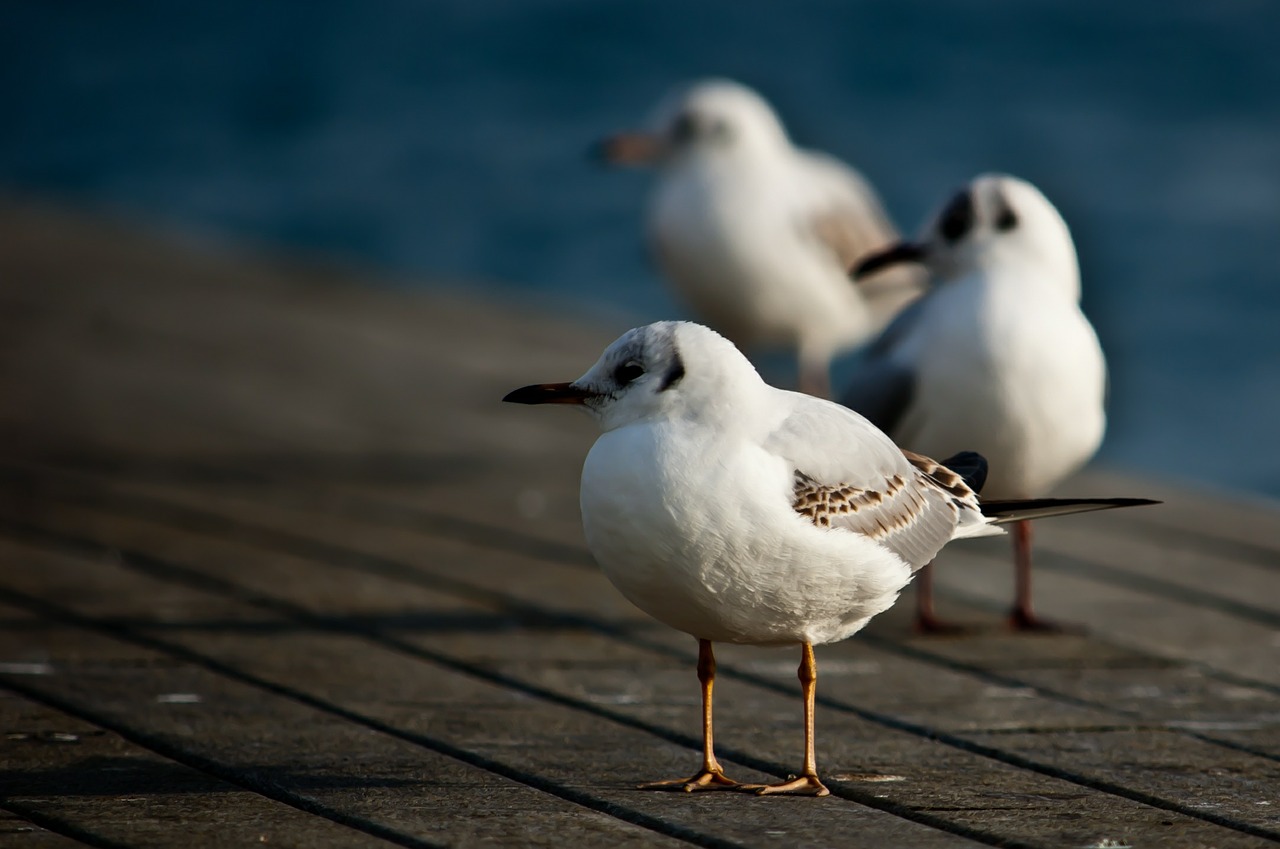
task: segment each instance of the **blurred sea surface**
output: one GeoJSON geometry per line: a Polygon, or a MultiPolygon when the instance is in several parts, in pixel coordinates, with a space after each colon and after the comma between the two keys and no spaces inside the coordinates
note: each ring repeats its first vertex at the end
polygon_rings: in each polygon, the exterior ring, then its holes
{"type": "Polygon", "coordinates": [[[14,1],[0,8],[0,191],[51,196],[156,222],[204,237],[308,251],[379,268],[415,285],[448,285],[564,309],[621,326],[688,314],[668,293],[643,254],[640,223],[651,175],[603,171],[585,155],[591,142],[609,131],[641,125],[664,92],[693,77],[726,75],[756,87],[774,103],[798,143],[832,152],[857,166],[877,186],[900,227],[911,233],[944,195],[982,170],[1004,170],[1035,181],[1066,215],[1080,252],[1086,303],[1111,362],[1110,427],[1101,458],[1112,466],[1280,497],[1280,4],[1251,0],[1149,4],[1095,0],[827,2],[606,2],[602,0],[136,3],[14,1]]]}

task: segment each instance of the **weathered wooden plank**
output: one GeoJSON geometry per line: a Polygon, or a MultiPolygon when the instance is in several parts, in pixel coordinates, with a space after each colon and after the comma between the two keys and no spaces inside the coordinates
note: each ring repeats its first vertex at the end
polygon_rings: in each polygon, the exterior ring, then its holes
{"type": "MultiPolygon", "coordinates": [[[[996,640],[989,634],[977,639],[914,641],[912,652],[1007,674],[1011,670],[1045,667],[1084,668],[1093,665],[1167,668],[1168,662],[1148,653],[1140,654],[1070,635],[1046,640],[1011,637],[996,640]]],[[[169,503],[185,504],[190,509],[217,507],[222,513],[252,524],[273,523],[305,534],[314,503],[295,504],[285,497],[283,507],[243,497],[254,493],[234,494],[220,492],[168,492],[169,503]]],[[[418,554],[421,538],[409,524],[397,525],[397,530],[364,527],[361,521],[331,517],[315,535],[342,546],[350,539],[360,539],[365,550],[386,551],[376,546],[399,539],[400,543],[390,554],[411,563],[418,554]]],[[[631,621],[645,622],[628,605],[618,603],[617,596],[598,579],[582,583],[572,572],[565,581],[586,597],[584,604],[598,603],[596,598],[614,599],[613,615],[625,614],[631,621]]],[[[883,638],[903,636],[908,628],[906,605],[901,605],[872,624],[871,633],[883,638]]],[[[1203,693],[1211,701],[1179,704],[1184,714],[1169,721],[1214,715],[1210,692],[1203,693]]],[[[1259,716],[1280,711],[1280,693],[1264,698],[1255,686],[1253,699],[1259,716]]],[[[569,564],[556,563],[566,546],[561,545],[545,553],[547,565],[587,565],[588,559],[581,551],[569,564]]],[[[983,562],[993,571],[1006,567],[1004,545],[997,544],[983,562]]],[[[1164,674],[1176,689],[1178,676],[1195,673],[1180,668],[1164,674]]],[[[1057,691],[1085,699],[1079,692],[1072,693],[1069,679],[1063,679],[1068,686],[1057,691]]],[[[493,548],[508,554],[513,547],[504,541],[493,548]]],[[[483,546],[483,540],[466,534],[467,541],[483,546]]],[[[1221,684],[1233,692],[1245,684],[1221,684]]],[[[169,515],[171,521],[181,522],[184,515],[169,515]]],[[[988,682],[1003,687],[1006,682],[994,680],[988,682]]],[[[457,550],[458,557],[466,557],[466,550],[457,550]]],[[[1094,704],[1111,705],[1108,698],[1094,704]]],[[[1238,698],[1227,707],[1239,707],[1238,698]]],[[[427,534],[435,543],[436,531],[427,534]]],[[[1015,676],[1010,686],[1019,686],[1015,676]]],[[[536,545],[527,546],[536,554],[536,545]]],[[[972,618],[972,608],[964,615],[972,618]]],[[[1157,599],[1150,606],[1160,607],[1157,599]]]]}
{"type": "MultiPolygon", "coordinates": [[[[173,845],[179,840],[206,845],[300,845],[322,847],[387,846],[385,841],[266,798],[192,768],[164,758],[93,724],[4,690],[0,698],[0,720],[5,730],[0,787],[2,802],[70,835],[66,842],[79,844],[75,836],[92,843],[139,847],[173,845]]],[[[5,624],[21,621],[22,613],[6,611],[5,624]]],[[[22,630],[30,636],[38,633],[29,619],[22,630]]],[[[11,640],[3,640],[3,649],[12,650],[11,640]]]]}
{"type": "Polygon", "coordinates": [[[441,294],[421,296],[351,286],[349,277],[312,267],[179,248],[101,221],[0,205],[0,217],[9,235],[0,258],[0,277],[7,281],[0,323],[9,368],[0,372],[0,430],[11,434],[10,448],[73,448],[79,451],[138,451],[150,454],[271,451],[302,454],[327,448],[392,455],[410,450],[475,454],[503,441],[510,429],[477,400],[501,397],[517,357],[524,368],[555,370],[571,362],[579,372],[616,333],[545,315],[532,322],[521,312],[441,294]],[[441,415],[441,397],[449,398],[449,415],[441,415]]]}
{"type": "MultiPolygon", "coordinates": [[[[21,814],[7,809],[0,809],[0,842],[7,846],[23,847],[21,849],[70,849],[94,844],[76,839],[50,830],[37,824],[21,814]]],[[[35,816],[39,818],[38,814],[27,812],[29,816],[35,816]]],[[[19,805],[15,807],[25,810],[25,806],[19,805]]]]}
{"type": "MultiPolygon", "coordinates": [[[[270,572],[272,562],[278,561],[278,555],[256,565],[251,571],[251,576],[255,581],[260,580],[264,583],[260,589],[272,586],[278,582],[279,576],[273,576],[270,572]]],[[[789,699],[780,699],[773,712],[775,722],[782,721],[781,717],[785,714],[794,714],[796,710],[793,697],[789,699]]],[[[770,733],[765,740],[752,741],[767,749],[776,747],[776,734],[770,733]]],[[[1074,806],[1079,804],[1076,798],[1082,790],[1081,784],[1076,784],[1068,795],[1069,799],[1074,806]]],[[[939,768],[935,780],[941,782],[946,773],[955,768],[955,763],[948,763],[945,767],[939,768]]],[[[918,765],[925,758],[925,754],[914,752],[906,761],[918,765]]],[[[448,640],[447,636],[435,634],[430,637],[431,645],[437,645],[443,640],[448,640]]],[[[1000,786],[1009,787],[1010,777],[1002,777],[999,782],[1000,786]]],[[[1033,813],[1026,811],[1020,811],[1019,815],[1024,822],[1033,813]]],[[[965,775],[970,776],[974,770],[974,765],[968,764],[965,768],[965,775]]],[[[1031,794],[1041,796],[1048,792],[1052,795],[1052,791],[1048,791],[1041,787],[1040,790],[1031,794]]],[[[1108,804],[1124,804],[1126,800],[1111,799],[1108,804]]],[[[115,532],[120,532],[120,525],[118,522],[110,524],[115,532]]],[[[858,735],[846,734],[840,734],[841,739],[851,738],[858,735]]],[[[1031,779],[1038,781],[1043,780],[1041,776],[1029,775],[1031,779]]],[[[864,730],[861,736],[866,739],[872,736],[864,730]]],[[[684,691],[689,693],[689,685],[686,677],[686,682],[684,686],[684,691]]],[[[1125,817],[1131,817],[1135,814],[1131,811],[1122,815],[1125,817]]],[[[242,553],[236,557],[241,560],[248,554],[242,553]]],[[[949,787],[954,784],[954,780],[942,786],[949,787]]],[[[775,694],[770,694],[767,698],[780,698],[775,694]]],[[[1118,816],[1122,814],[1120,810],[1113,812],[1118,816]]],[[[1024,774],[1021,778],[1025,781],[1028,774],[1024,774]]],[[[979,805],[971,804],[967,807],[979,807],[979,805]]],[[[841,719],[848,718],[852,721],[853,715],[841,719]]],[[[215,559],[225,560],[226,556],[215,559]]],[[[156,533],[156,529],[151,529],[151,533],[156,533]]],[[[1161,811],[1160,816],[1168,816],[1161,811]]],[[[782,754],[779,750],[778,755],[781,759],[782,754]]],[[[950,756],[954,757],[957,753],[953,752],[950,756]]],[[[1057,796],[1062,797],[1061,790],[1057,796]]],[[[130,542],[140,542],[135,539],[130,542]]],[[[968,754],[963,752],[962,757],[968,754]]],[[[400,590],[401,594],[406,591],[400,590]]],[[[883,730],[878,733],[883,734],[883,730]]],[[[832,721],[828,718],[827,722],[832,721]]]]}
{"type": "MultiPolygon", "coordinates": [[[[1230,612],[1167,597],[1157,598],[1147,593],[1073,573],[1066,567],[1059,569],[1040,568],[1036,575],[1036,592],[1042,612],[1054,618],[1082,624],[1105,639],[1168,659],[1197,661],[1209,667],[1274,686],[1280,686],[1279,650],[1274,642],[1275,628],[1230,612]]],[[[1008,605],[1008,561],[994,552],[986,555],[955,545],[939,561],[935,583],[948,594],[994,606],[1008,605]]],[[[1042,564],[1053,561],[1054,552],[1044,552],[1040,558],[1042,564]]]]}
{"type": "MultiPolygon", "coordinates": [[[[304,625],[283,621],[276,626],[214,631],[161,625],[164,641],[210,654],[222,663],[329,704],[344,717],[298,715],[297,706],[266,698],[204,668],[184,668],[176,686],[202,695],[202,704],[219,707],[214,715],[189,714],[179,728],[135,695],[156,687],[118,674],[40,679],[39,686],[75,687],[61,697],[97,704],[117,721],[127,720],[177,738],[192,751],[226,757],[252,747],[271,763],[276,746],[286,746],[295,769],[323,772],[339,762],[376,765],[383,780],[406,779],[410,784],[388,786],[381,804],[328,787],[322,796],[337,808],[409,830],[430,826],[464,843],[468,827],[488,829],[482,837],[515,841],[526,827],[557,841],[597,822],[579,823],[592,809],[557,819],[552,799],[518,812],[485,789],[488,780],[451,780],[460,768],[431,767],[430,751],[418,755],[381,753],[368,730],[393,718],[406,743],[440,738],[482,760],[502,764],[544,788],[558,786],[609,813],[652,820],[660,830],[706,844],[771,845],[761,832],[780,830],[811,845],[846,845],[851,833],[873,845],[903,841],[916,845],[957,845],[968,840],[852,803],[817,808],[797,824],[785,812],[799,799],[745,813],[712,796],[636,793],[628,777],[630,768],[662,776],[689,769],[694,757],[688,748],[588,713],[529,699],[529,694],[423,664],[420,660],[366,644],[357,637],[313,632],[304,625]],[[344,751],[345,739],[354,733],[365,749],[344,751]],[[486,819],[475,822],[476,799],[485,798],[486,819]],[[365,728],[353,724],[356,715],[366,717],[365,728]]],[[[9,585],[44,589],[56,597],[59,585],[91,583],[99,591],[73,605],[85,615],[130,623],[145,617],[146,602],[156,582],[108,563],[86,575],[82,562],[33,552],[22,556],[38,559],[44,576],[27,584],[15,579],[9,585]]],[[[193,606],[206,594],[186,588],[193,606]]],[[[617,842],[622,838],[597,835],[586,839],[617,842]]],[[[185,588],[168,584],[163,592],[183,592],[185,588]]],[[[742,769],[747,780],[764,777],[742,769]]],[[[649,845],[658,835],[638,836],[649,845]]],[[[616,828],[638,829],[618,821],[616,828]]],[[[517,842],[537,841],[524,835],[517,842]]]]}
{"type": "MultiPolygon", "coordinates": [[[[670,838],[566,801],[485,768],[472,765],[302,701],[218,673],[190,658],[109,636],[114,624],[96,632],[71,624],[46,623],[37,639],[55,673],[8,680],[9,686],[69,708],[97,724],[129,735],[135,743],[258,793],[272,794],[317,816],[338,820],[356,829],[349,840],[334,845],[358,845],[361,831],[404,846],[489,845],[499,841],[548,846],[566,838],[620,845],[666,845],[670,838]],[[87,663],[80,661],[80,647],[92,642],[99,658],[87,663]]],[[[86,569],[86,563],[51,557],[35,558],[6,548],[5,559],[45,569],[49,594],[102,611],[111,609],[105,596],[76,594],[74,588],[99,588],[98,575],[112,568],[86,569]]],[[[221,623],[225,634],[246,630],[255,635],[255,651],[263,651],[281,631],[259,613],[256,622],[233,620],[221,623]]],[[[131,610],[111,619],[145,618],[148,597],[179,597],[184,594],[157,586],[155,595],[132,596],[131,610]]],[[[172,820],[167,831],[161,823],[158,838],[173,843],[172,820]]],[[[208,631],[196,628],[196,642],[210,639],[208,631]]]]}
{"type": "MultiPolygon", "coordinates": [[[[1021,840],[1030,845],[1096,845],[1105,839],[1166,845],[1251,845],[1277,829],[1263,795],[1275,782],[1279,689],[1274,639],[1280,531],[1274,507],[1091,471],[1067,489],[1165,497],[1165,507],[1043,524],[1037,594],[1049,614],[1090,624],[1092,636],[1022,641],[988,630],[968,640],[909,640],[906,604],[875,621],[866,638],[821,650],[820,756],[833,773],[890,772],[907,780],[880,784],[833,779],[842,801],[689,798],[629,792],[622,777],[689,768],[697,705],[687,640],[648,622],[603,583],[582,546],[576,507],[578,470],[595,429],[577,417],[503,409],[497,399],[515,384],[577,376],[616,332],[444,296],[358,291],[333,274],[239,258],[201,256],[99,223],[0,207],[13,250],[0,251],[0,357],[1,513],[110,545],[67,548],[53,538],[0,547],[0,564],[17,555],[47,571],[1,571],[66,615],[25,658],[49,651],[84,675],[31,677],[62,689],[47,694],[252,783],[245,752],[289,776],[283,791],[404,831],[405,838],[467,843],[501,836],[641,842],[848,843],[851,829],[869,845],[1021,840]],[[298,763],[324,778],[351,764],[410,782],[353,799],[349,788],[311,787],[290,771],[298,763]],[[489,762],[518,766],[425,801],[409,789],[442,756],[440,746],[458,748],[440,774],[473,776],[489,762]],[[146,703],[145,693],[195,680],[217,699],[194,712],[146,703]],[[158,555],[146,569],[110,558],[111,545],[158,555]],[[503,801],[490,823],[489,800],[527,799],[519,826],[503,801]],[[601,808],[650,823],[648,832],[603,816],[601,808]],[[549,792],[521,788],[517,772],[549,792]]],[[[722,738],[737,770],[794,768],[799,744],[791,657],[775,652],[724,650],[722,738]]],[[[994,626],[1007,599],[1007,548],[951,547],[941,593],[948,610],[994,626]]]]}
{"type": "MultiPolygon", "coordinates": [[[[1208,485],[1179,484],[1147,477],[1137,478],[1126,476],[1112,470],[1093,468],[1063,486],[1064,493],[1078,495],[1101,492],[1118,492],[1159,499],[1164,502],[1158,510],[1134,511],[1129,519],[1153,537],[1174,540],[1200,551],[1221,553],[1225,550],[1243,556],[1275,564],[1280,556],[1280,523],[1276,523],[1277,500],[1244,493],[1223,491],[1208,485]]],[[[1116,515],[1105,521],[1120,521],[1116,515]]]]}

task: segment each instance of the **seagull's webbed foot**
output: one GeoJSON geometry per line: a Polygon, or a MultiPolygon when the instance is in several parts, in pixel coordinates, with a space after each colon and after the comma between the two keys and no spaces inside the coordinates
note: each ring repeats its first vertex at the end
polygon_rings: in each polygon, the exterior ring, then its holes
{"type": "Polygon", "coordinates": [[[745,786],[727,777],[717,765],[711,769],[705,768],[689,778],[650,782],[638,785],[637,789],[693,792],[697,791],[738,789],[745,786]]]}
{"type": "Polygon", "coordinates": [[[921,635],[936,636],[960,636],[974,633],[976,629],[972,626],[946,620],[930,614],[918,614],[914,623],[914,632],[921,635]]]}
{"type": "Polygon", "coordinates": [[[1051,635],[1056,634],[1084,634],[1087,630],[1084,626],[1073,623],[1066,623],[1045,619],[1027,610],[1020,608],[1015,608],[1009,614],[1008,621],[1009,629],[1021,633],[1031,633],[1051,635]]]}
{"type": "Polygon", "coordinates": [[[777,784],[765,785],[748,784],[740,785],[741,790],[753,792],[757,795],[785,795],[826,796],[830,794],[829,789],[824,785],[816,774],[806,774],[777,784]]]}

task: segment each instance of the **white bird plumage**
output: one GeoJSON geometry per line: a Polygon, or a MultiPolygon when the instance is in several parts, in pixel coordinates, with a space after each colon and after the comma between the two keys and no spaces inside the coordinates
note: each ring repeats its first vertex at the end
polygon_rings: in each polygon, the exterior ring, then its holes
{"type": "MultiPolygon", "coordinates": [[[[767,645],[802,644],[800,675],[805,699],[805,759],[801,777],[776,785],[752,786],[758,793],[828,793],[817,774],[812,738],[816,667],[811,646],[847,638],[893,604],[904,585],[951,539],[1000,532],[961,473],[921,456],[905,453],[863,416],[831,402],[768,386],[731,342],[699,324],[664,321],[630,331],[613,343],[584,375],[571,383],[531,385],[509,393],[504,400],[527,404],[562,403],[579,405],[595,418],[603,431],[587,456],[582,475],[581,506],[586,542],[607,577],[626,597],[652,617],[699,639],[699,677],[703,685],[704,755],[702,770],[692,777],[650,786],[691,790],[741,786],[726,777],[714,756],[711,727],[713,641],[767,645]]],[[[1057,503],[1055,513],[1081,509],[1081,505],[1057,503]]],[[[1114,502],[1095,502],[1082,509],[1119,506],[1114,502]]]]}
{"type": "Polygon", "coordinates": [[[846,638],[892,604],[913,573],[953,536],[999,531],[986,525],[971,491],[958,498],[916,468],[890,440],[863,417],[838,405],[768,386],[731,343],[698,324],[660,323],[625,334],[575,385],[603,393],[610,403],[594,407],[604,431],[589,453],[583,470],[581,504],[586,541],[608,577],[630,601],[661,621],[701,639],[754,644],[824,643],[846,638]],[[821,527],[794,509],[799,472],[820,487],[882,493],[879,500],[821,527]],[[647,371],[617,395],[615,371],[629,360],[643,364],[647,371]],[[676,357],[684,374],[676,386],[657,388],[676,357]],[[832,533],[833,528],[855,531],[856,522],[882,523],[886,531],[832,533]]]}
{"type": "MultiPolygon", "coordinates": [[[[933,289],[904,312],[871,347],[863,367],[842,396],[845,403],[865,414],[903,447],[938,457],[963,449],[977,451],[992,463],[983,496],[1007,499],[1040,496],[1079,468],[1098,450],[1105,429],[1106,366],[1097,336],[1079,306],[1080,278],[1074,246],[1064,219],[1040,191],[1027,182],[1007,175],[991,174],[976,178],[934,215],[917,243],[900,245],[865,259],[860,268],[876,271],[900,260],[921,261],[933,277],[933,289]]],[[[1012,618],[1020,627],[1036,627],[1029,591],[1029,528],[1019,524],[1014,533],[1019,559],[1019,599],[1012,618]]],[[[919,623],[926,628],[939,628],[923,581],[919,623]]]]}
{"type": "Polygon", "coordinates": [[[794,147],[774,110],[757,92],[729,80],[712,79],[694,83],[668,96],[655,111],[652,133],[620,135],[605,143],[605,156],[613,161],[658,165],[659,177],[648,212],[647,231],[652,254],[674,288],[700,318],[747,351],[783,349],[797,352],[801,389],[821,397],[829,394],[829,367],[832,356],[866,341],[923,290],[923,276],[913,269],[895,268],[851,286],[846,271],[859,257],[895,241],[899,236],[872,187],[858,172],[831,156],[794,147]]]}

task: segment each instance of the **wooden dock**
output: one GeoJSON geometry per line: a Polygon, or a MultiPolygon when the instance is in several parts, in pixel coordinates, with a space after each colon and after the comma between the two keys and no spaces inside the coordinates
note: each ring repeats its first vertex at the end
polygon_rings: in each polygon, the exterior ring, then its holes
{"type": "MultiPolygon", "coordinates": [[[[0,847],[384,846],[1021,847],[1245,847],[1280,842],[1280,513],[1274,508],[1096,472],[1073,483],[1072,490],[1166,498],[1165,506],[1043,523],[1037,594],[1046,615],[1087,625],[1088,636],[1010,637],[1000,626],[1011,575],[1001,540],[951,545],[938,572],[942,612],[982,626],[976,636],[931,640],[910,635],[908,602],[876,620],[863,636],[819,650],[818,758],[834,796],[827,799],[637,792],[636,782],[691,772],[699,749],[695,642],[648,620],[619,597],[595,570],[577,524],[577,476],[595,427],[583,417],[499,405],[508,388],[578,376],[620,329],[514,304],[352,285],[354,275],[156,239],[115,224],[15,202],[0,209],[0,847]]],[[[737,777],[776,780],[800,765],[800,706],[793,651],[723,648],[716,708],[720,757],[737,777]]]]}

